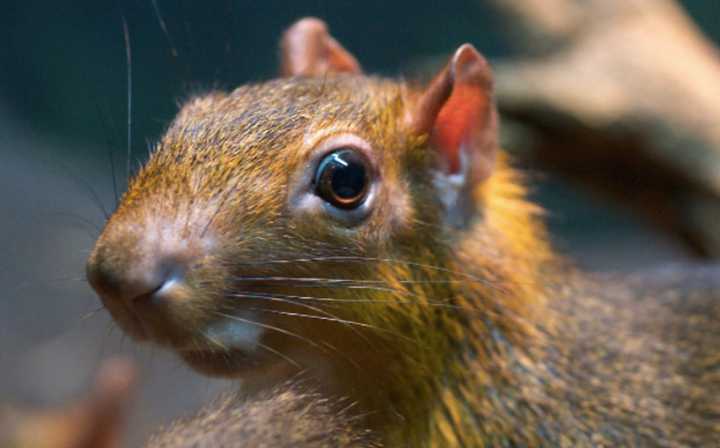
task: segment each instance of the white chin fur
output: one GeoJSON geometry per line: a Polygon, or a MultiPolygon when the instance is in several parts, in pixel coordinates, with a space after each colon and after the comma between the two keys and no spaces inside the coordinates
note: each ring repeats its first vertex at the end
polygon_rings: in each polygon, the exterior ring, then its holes
{"type": "MultiPolygon", "coordinates": [[[[232,348],[239,349],[246,352],[251,352],[257,349],[261,337],[264,330],[261,326],[252,324],[242,321],[227,318],[212,324],[205,329],[204,333],[208,339],[227,347],[232,348]]],[[[242,316],[242,320],[256,321],[256,316],[252,315],[242,316]]]]}

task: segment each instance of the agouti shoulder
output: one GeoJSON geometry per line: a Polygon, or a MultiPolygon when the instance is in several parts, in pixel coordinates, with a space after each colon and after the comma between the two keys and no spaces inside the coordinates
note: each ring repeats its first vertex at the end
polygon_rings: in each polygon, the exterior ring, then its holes
{"type": "Polygon", "coordinates": [[[302,385],[290,382],[270,388],[248,397],[231,394],[221,397],[193,416],[175,421],[152,436],[145,447],[150,448],[205,448],[228,447],[267,448],[368,448],[379,447],[370,431],[356,427],[357,416],[352,415],[352,402],[324,398],[316,392],[304,390],[302,385]]]}
{"type": "Polygon", "coordinates": [[[522,178],[499,153],[491,68],[471,45],[462,45],[432,82],[426,87],[362,75],[358,62],[331,37],[318,19],[301,19],[283,37],[283,78],[188,100],[136,177],[100,236],[88,262],[88,278],[119,325],[136,340],[148,340],[176,351],[191,366],[208,374],[241,377],[258,390],[282,382],[299,372],[327,396],[349,397],[365,417],[361,422],[388,446],[498,446],[658,444],[693,445],[715,442],[720,438],[718,357],[720,316],[714,270],[704,276],[706,289],[689,298],[686,289],[635,287],[630,280],[597,283],[574,272],[549,249],[537,207],[526,200],[522,178]]]}

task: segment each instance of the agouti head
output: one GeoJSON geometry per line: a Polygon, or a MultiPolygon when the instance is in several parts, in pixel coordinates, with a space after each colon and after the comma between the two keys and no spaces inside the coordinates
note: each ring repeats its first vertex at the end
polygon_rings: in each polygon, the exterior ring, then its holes
{"type": "Polygon", "coordinates": [[[425,87],[363,75],[356,60],[328,35],[322,21],[304,18],[287,31],[282,42],[282,78],[194,98],[186,103],[131,184],[97,242],[87,264],[88,279],[118,324],[135,339],[151,341],[174,349],[195,368],[212,374],[237,375],[262,372],[277,363],[302,368],[343,362],[358,372],[403,357],[412,357],[431,371],[453,344],[437,333],[458,335],[446,321],[466,319],[457,315],[456,297],[462,288],[498,290],[509,287],[504,274],[526,276],[530,259],[543,250],[529,231],[533,210],[522,202],[522,190],[497,154],[497,116],[492,96],[492,78],[487,62],[470,44],[458,48],[445,68],[425,87]]]}

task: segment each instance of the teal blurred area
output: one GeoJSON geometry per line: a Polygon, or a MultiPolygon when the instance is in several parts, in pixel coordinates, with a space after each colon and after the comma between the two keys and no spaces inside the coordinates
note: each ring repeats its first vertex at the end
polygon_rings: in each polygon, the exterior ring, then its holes
{"type": "MultiPolygon", "coordinates": [[[[83,390],[101,359],[122,352],[140,361],[144,383],[132,422],[132,446],[137,445],[152,427],[207,400],[227,384],[198,377],[169,355],[124,341],[98,303],[84,281],[84,259],[127,178],[127,58],[123,22],[127,23],[132,60],[132,110],[131,167],[139,165],[176,111],[178,103],[190,95],[212,89],[224,89],[272,77],[277,67],[277,44],[281,31],[300,16],[314,15],[325,19],[336,37],[359,58],[366,71],[391,76],[406,74],[415,61],[448,53],[465,41],[471,42],[492,59],[512,55],[503,32],[507,26],[481,0],[413,1],[367,1],[333,0],[256,2],[252,1],[130,0],[123,2],[79,0],[68,2],[3,0],[0,15],[0,251],[0,402],[39,404],[61,401],[83,390]]],[[[544,205],[556,245],[588,269],[636,269],[647,264],[684,259],[683,251],[626,212],[603,202],[544,172],[531,172],[534,195],[544,205]]],[[[720,42],[720,1],[687,0],[682,3],[710,38],[720,42]]]]}
{"type": "MultiPolygon", "coordinates": [[[[490,57],[506,52],[495,28],[497,23],[477,1],[422,2],[352,1],[283,1],[261,2],[215,0],[203,2],[149,0],[118,3],[99,1],[58,2],[17,2],[4,7],[0,25],[3,68],[0,72],[0,94],[10,111],[40,131],[104,145],[108,137],[101,120],[111,121],[123,132],[126,86],[123,17],[127,21],[132,49],[134,113],[137,151],[142,152],[145,139],[154,140],[176,109],[175,101],[192,93],[216,87],[231,87],[237,84],[265,79],[275,72],[279,32],[300,16],[314,15],[327,20],[335,36],[357,54],[368,71],[390,75],[402,73],[408,62],[419,55],[443,54],[465,41],[475,41],[490,57]],[[102,109],[108,118],[97,114],[102,109]],[[163,32],[160,19],[168,33],[163,32]]],[[[112,137],[124,144],[124,133],[112,137]]]]}
{"type": "MultiPolygon", "coordinates": [[[[275,72],[278,32],[300,16],[313,15],[327,19],[334,34],[361,59],[366,71],[390,75],[403,73],[410,62],[419,58],[447,53],[461,43],[471,41],[490,58],[506,56],[510,51],[503,39],[503,23],[482,0],[416,1],[278,1],[264,2],[217,0],[198,2],[186,0],[88,1],[59,2],[31,0],[3,3],[0,21],[0,102],[11,115],[29,125],[34,131],[101,145],[110,142],[124,147],[126,79],[126,57],[122,20],[127,20],[132,51],[133,71],[134,149],[143,154],[146,140],[155,140],[176,109],[176,101],[198,91],[265,79],[275,72]]],[[[683,4],[709,36],[720,40],[720,2],[713,0],[684,0],[683,4]]],[[[75,151],[69,144],[64,151],[75,151]]]]}

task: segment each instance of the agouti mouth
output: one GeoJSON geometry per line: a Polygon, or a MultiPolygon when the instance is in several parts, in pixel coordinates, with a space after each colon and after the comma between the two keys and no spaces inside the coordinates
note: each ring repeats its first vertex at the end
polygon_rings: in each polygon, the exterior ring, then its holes
{"type": "Polygon", "coordinates": [[[190,327],[181,325],[175,320],[177,313],[176,306],[171,304],[159,304],[150,302],[126,304],[116,302],[104,303],[112,317],[124,332],[134,340],[138,342],[148,342],[176,350],[180,344],[192,337],[188,331],[190,327]]]}
{"type": "Polygon", "coordinates": [[[223,350],[196,350],[178,351],[185,362],[201,373],[213,376],[222,376],[222,377],[243,375],[243,373],[256,368],[263,363],[255,354],[249,353],[241,349],[227,349],[223,350]]]}

